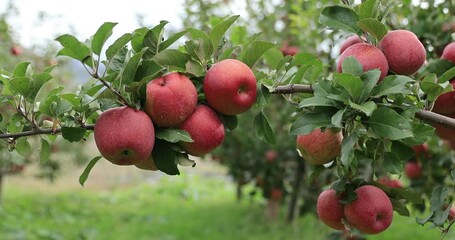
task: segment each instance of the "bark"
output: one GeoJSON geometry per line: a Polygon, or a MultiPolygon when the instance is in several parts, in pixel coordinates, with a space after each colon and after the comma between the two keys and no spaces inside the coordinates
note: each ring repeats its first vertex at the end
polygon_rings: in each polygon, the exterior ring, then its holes
{"type": "Polygon", "coordinates": [[[291,196],[291,200],[289,206],[287,216],[287,222],[290,223],[295,219],[299,212],[298,201],[299,200],[301,196],[301,192],[302,184],[304,179],[305,165],[303,159],[299,159],[298,166],[294,179],[293,192],[291,196]]]}

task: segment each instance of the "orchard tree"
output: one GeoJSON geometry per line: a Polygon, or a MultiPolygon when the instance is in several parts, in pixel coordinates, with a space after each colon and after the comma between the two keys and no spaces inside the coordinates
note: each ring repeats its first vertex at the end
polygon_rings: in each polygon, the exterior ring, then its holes
{"type": "MultiPolygon", "coordinates": [[[[246,41],[236,44],[224,35],[239,17],[233,16],[220,19],[205,31],[194,28],[168,35],[165,31],[166,21],[151,28],[140,28],[122,35],[109,46],[104,46],[117,23],[105,22],[88,41],[82,41],[71,35],[63,35],[55,39],[63,46],[58,55],[78,60],[86,70],[91,79],[74,92],[64,92],[63,86],[49,90],[45,87],[52,82],[52,67],[37,72],[29,63],[20,63],[11,71],[2,70],[0,77],[2,84],[1,103],[12,106],[18,114],[2,121],[0,136],[8,149],[25,153],[31,150],[30,143],[32,136],[39,135],[42,153],[58,134],[70,142],[84,141],[93,131],[100,154],[90,161],[79,179],[82,186],[96,163],[103,158],[117,165],[134,165],[139,168],[161,171],[171,175],[179,175],[179,166],[195,166],[196,160],[192,156],[203,156],[221,145],[226,135],[235,131],[239,123],[238,114],[249,111],[252,106],[257,113],[250,120],[251,128],[259,139],[273,145],[277,140],[265,111],[271,104],[271,94],[285,94],[289,104],[295,104],[295,113],[289,120],[289,132],[304,161],[308,161],[310,181],[316,181],[327,172],[333,173],[338,179],[328,184],[333,191],[318,198],[320,218],[330,226],[350,232],[354,229],[366,234],[377,234],[386,230],[393,221],[393,211],[409,217],[408,203],[425,208],[429,216],[417,222],[423,225],[429,222],[447,233],[454,221],[449,218],[454,195],[455,163],[452,151],[432,149],[444,141],[434,136],[435,128],[455,129],[455,119],[430,111],[438,97],[453,90],[449,80],[455,77],[454,63],[450,57],[430,62],[424,67],[421,54],[411,54],[409,50],[420,49],[422,44],[412,32],[401,30],[397,41],[386,42],[390,33],[385,22],[395,3],[383,4],[379,1],[369,0],[355,5],[343,0],[344,5],[325,6],[321,11],[318,20],[322,25],[357,35],[363,41],[345,49],[336,70],[311,53],[299,52],[292,56],[275,55],[271,57],[264,54],[277,45],[261,39],[259,34],[241,34],[246,41]],[[398,188],[380,183],[379,177],[402,174],[405,163],[409,160],[419,163],[433,155],[433,150],[438,157],[431,169],[422,169],[423,174],[432,185],[430,194],[427,188],[408,187],[398,188]],[[165,86],[177,92],[180,84],[188,85],[188,78],[196,91],[198,100],[168,99],[165,86]],[[324,211],[337,210],[337,219],[324,220],[324,211]],[[426,156],[415,149],[428,142],[430,152],[426,156]],[[184,35],[187,39],[183,45],[172,47],[184,35]],[[37,120],[45,114],[52,120],[44,123],[37,120]],[[403,45],[401,37],[405,38],[412,48],[403,45]],[[172,75],[179,74],[176,85],[172,80],[172,75]],[[155,84],[163,87],[154,89],[155,84]]],[[[446,137],[444,143],[451,147],[452,140],[446,137]]],[[[193,87],[183,87],[189,92],[193,87]]]]}

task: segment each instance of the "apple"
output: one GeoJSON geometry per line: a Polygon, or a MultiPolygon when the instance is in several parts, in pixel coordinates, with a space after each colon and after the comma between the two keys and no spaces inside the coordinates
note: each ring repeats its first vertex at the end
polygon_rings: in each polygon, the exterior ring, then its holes
{"type": "Polygon", "coordinates": [[[125,106],[121,107],[115,107],[103,112],[95,122],[94,133],[95,142],[98,149],[103,157],[114,164],[121,165],[131,165],[135,163],[148,158],[152,152],[155,140],[155,136],[154,127],[151,119],[145,112],[125,106]]]}
{"type": "Polygon", "coordinates": [[[449,212],[448,220],[451,221],[454,219],[455,219],[455,207],[452,207],[449,212]]]}
{"type": "Polygon", "coordinates": [[[342,64],[345,58],[352,56],[353,57],[362,64],[364,72],[375,69],[380,69],[381,73],[379,81],[380,81],[387,76],[389,68],[387,60],[385,56],[381,50],[374,46],[370,44],[366,43],[357,43],[347,48],[340,56],[337,65],[337,71],[342,73],[342,64]]]}
{"type": "Polygon", "coordinates": [[[353,35],[348,37],[340,44],[340,54],[341,54],[349,47],[357,43],[360,43],[365,42],[357,35],[353,35]]]}
{"type": "Polygon", "coordinates": [[[186,152],[191,155],[196,156],[201,156],[213,150],[217,147],[223,142],[225,134],[225,130],[223,124],[218,116],[215,111],[208,106],[204,105],[198,105],[195,111],[178,127],[181,129],[187,131],[193,140],[193,142],[182,142],[181,145],[186,152]]]}
{"type": "Polygon", "coordinates": [[[441,56],[441,59],[444,59],[450,61],[455,64],[455,42],[452,42],[445,47],[441,56]]]}
{"type": "Polygon", "coordinates": [[[391,202],[386,193],[379,188],[371,185],[365,185],[356,189],[357,199],[345,205],[344,208],[345,218],[350,225],[364,233],[369,234],[377,234],[387,229],[391,224],[393,216],[393,207],[391,202]]]}
{"type": "Polygon", "coordinates": [[[157,171],[158,169],[155,164],[152,155],[150,155],[149,158],[145,159],[135,163],[134,166],[135,166],[140,169],[153,171],[157,171]]]}
{"type": "Polygon", "coordinates": [[[405,164],[404,172],[409,179],[414,179],[418,178],[422,176],[422,167],[420,162],[412,161],[410,161],[405,164]]]}
{"type": "Polygon", "coordinates": [[[18,56],[22,54],[23,50],[20,46],[16,45],[12,46],[10,49],[10,53],[14,56],[18,56]]]}
{"type": "Polygon", "coordinates": [[[280,50],[284,56],[293,56],[299,52],[299,48],[296,46],[290,46],[286,45],[282,47],[281,46],[280,50]]]}
{"type": "MultiPolygon", "coordinates": [[[[455,140],[455,129],[448,128],[440,124],[434,123],[432,125],[435,129],[435,134],[441,138],[441,139],[451,141],[449,142],[454,142],[455,140]]],[[[451,118],[455,118],[455,113],[450,114],[444,115],[451,118]]]]}
{"type": "MultiPolygon", "coordinates": [[[[434,104],[432,111],[436,113],[446,115],[455,113],[455,91],[452,91],[441,94],[435,101],[434,104]]],[[[450,80],[450,83],[455,90],[455,79],[451,79],[453,80],[450,80]]]]}
{"type": "Polygon", "coordinates": [[[275,151],[273,150],[269,150],[265,152],[265,157],[267,161],[268,162],[272,162],[277,159],[278,155],[279,154],[275,151]]]}
{"type": "Polygon", "coordinates": [[[154,79],[147,85],[146,96],[145,110],[152,120],[155,125],[162,127],[173,127],[178,125],[184,121],[195,109],[197,104],[198,96],[195,86],[189,78],[179,73],[171,73],[164,76],[154,79]]]}
{"type": "Polygon", "coordinates": [[[326,129],[324,132],[320,129],[314,129],[311,133],[304,135],[297,135],[297,148],[300,154],[305,160],[311,164],[316,165],[320,165],[325,164],[330,162],[336,158],[341,152],[341,144],[343,137],[341,131],[333,129],[326,129]]]}
{"type": "Polygon", "coordinates": [[[396,179],[390,179],[390,178],[386,176],[383,176],[378,179],[379,184],[380,182],[381,184],[391,188],[401,188],[403,187],[403,183],[400,180],[396,179]]]}
{"type": "Polygon", "coordinates": [[[272,187],[270,194],[270,199],[278,202],[283,198],[283,190],[279,188],[275,188],[277,187],[273,188],[272,187]]]}
{"type": "Polygon", "coordinates": [[[341,195],[336,195],[336,191],[332,189],[327,189],[321,193],[318,197],[317,202],[317,207],[316,205],[318,217],[328,226],[334,229],[341,230],[346,229],[342,222],[342,219],[345,217],[343,205],[340,203],[341,195]]]}
{"type": "Polygon", "coordinates": [[[397,74],[405,75],[409,75],[413,74],[419,70],[424,63],[426,59],[426,51],[423,45],[418,38],[413,32],[406,30],[394,30],[388,32],[382,39],[379,44],[379,48],[381,49],[388,61],[389,69],[397,74]]]}
{"type": "Polygon", "coordinates": [[[213,65],[207,72],[203,84],[203,88],[208,104],[220,113],[227,115],[234,115],[242,113],[248,110],[255,102],[257,93],[256,84],[256,78],[251,70],[247,65],[240,61],[235,59],[225,59],[213,65]]]}
{"type": "Polygon", "coordinates": [[[415,154],[415,158],[418,160],[427,159],[430,157],[430,153],[428,148],[428,144],[426,143],[422,143],[424,144],[416,145],[412,146],[413,149],[415,154]]]}

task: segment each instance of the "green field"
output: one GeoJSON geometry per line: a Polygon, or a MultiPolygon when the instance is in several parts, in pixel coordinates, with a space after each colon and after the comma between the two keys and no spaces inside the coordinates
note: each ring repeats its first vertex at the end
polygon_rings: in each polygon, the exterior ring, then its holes
{"type": "MultiPolygon", "coordinates": [[[[285,207],[278,221],[269,221],[265,216],[265,204],[259,199],[236,201],[232,184],[222,176],[213,177],[197,174],[185,174],[175,177],[164,176],[156,180],[101,189],[93,187],[83,188],[73,183],[66,190],[63,184],[50,185],[46,188],[39,185],[23,184],[19,176],[7,182],[4,193],[3,206],[0,210],[0,240],[41,239],[107,239],[111,240],[122,239],[217,239],[243,239],[247,240],[280,239],[327,239],[327,235],[333,232],[310,214],[302,217],[292,225],[284,223],[285,207]]],[[[380,235],[367,239],[440,239],[441,235],[438,230],[418,226],[415,222],[415,217],[407,218],[395,216],[392,227],[380,235]]],[[[455,232],[453,231],[446,239],[455,239],[455,232]]]]}

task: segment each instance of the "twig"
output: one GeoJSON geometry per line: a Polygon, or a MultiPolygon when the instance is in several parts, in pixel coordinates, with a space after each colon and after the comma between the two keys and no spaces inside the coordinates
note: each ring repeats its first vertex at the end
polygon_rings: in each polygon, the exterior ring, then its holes
{"type": "MultiPolygon", "coordinates": [[[[48,134],[57,134],[61,132],[61,128],[51,129],[53,128],[45,128],[45,129],[37,127],[35,129],[27,131],[15,133],[8,133],[0,134],[0,139],[4,139],[9,138],[16,139],[22,137],[37,135],[48,134]]],[[[92,124],[88,125],[79,126],[89,130],[94,130],[94,125],[92,124]]]]}
{"type": "MultiPolygon", "coordinates": [[[[418,110],[420,111],[416,112],[415,116],[420,119],[431,123],[436,123],[448,128],[453,129],[455,129],[455,119],[426,110],[418,110]]],[[[270,93],[275,94],[281,94],[302,93],[313,93],[313,90],[311,86],[312,85],[294,84],[293,85],[279,86],[273,91],[270,93]]]]}

